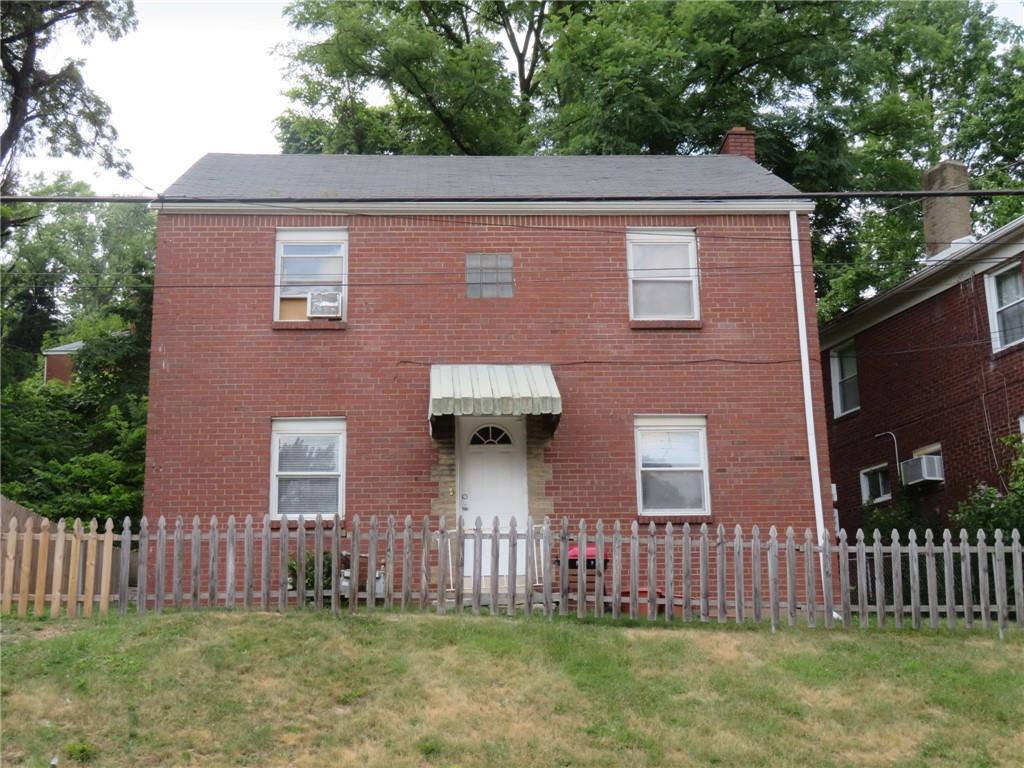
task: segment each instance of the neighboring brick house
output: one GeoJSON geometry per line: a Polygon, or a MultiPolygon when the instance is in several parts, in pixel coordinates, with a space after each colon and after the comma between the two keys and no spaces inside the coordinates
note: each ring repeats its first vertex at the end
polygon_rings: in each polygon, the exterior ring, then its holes
{"type": "Polygon", "coordinates": [[[69,343],[43,350],[44,361],[43,376],[44,382],[54,380],[70,383],[74,372],[74,358],[84,345],[84,341],[75,341],[69,343]]]}
{"type": "Polygon", "coordinates": [[[625,521],[821,526],[820,488],[829,488],[807,216],[812,206],[798,191],[752,162],[753,135],[735,130],[716,157],[450,157],[206,155],[169,189],[159,207],[145,501],[146,517],[343,514],[414,516],[518,519],[551,515],[625,521]],[[774,195],[785,199],[717,201],[715,196],[774,195]]]}
{"type": "MultiPolygon", "coordinates": [[[[941,516],[954,509],[978,481],[1000,485],[999,471],[1010,459],[1001,438],[1024,429],[1024,216],[978,240],[965,237],[970,228],[969,203],[964,197],[931,202],[926,211],[925,236],[930,252],[924,269],[824,326],[821,332],[822,366],[826,370],[831,474],[836,485],[839,520],[848,530],[859,526],[865,503],[889,504],[902,495],[909,501],[941,516]]],[[[950,170],[947,162],[935,170],[950,170]]]]}

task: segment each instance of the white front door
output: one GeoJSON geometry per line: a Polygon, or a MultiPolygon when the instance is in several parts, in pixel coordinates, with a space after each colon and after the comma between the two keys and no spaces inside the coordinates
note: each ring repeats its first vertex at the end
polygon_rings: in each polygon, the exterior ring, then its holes
{"type": "MultiPolygon", "coordinates": [[[[485,531],[490,531],[497,515],[502,533],[507,532],[510,521],[515,519],[520,536],[525,531],[527,517],[526,436],[524,417],[459,417],[457,421],[458,459],[458,508],[466,531],[465,576],[471,578],[473,571],[473,543],[471,534],[478,516],[485,531]]],[[[508,540],[501,540],[499,552],[499,577],[509,573],[508,540]]],[[[481,556],[481,573],[486,577],[491,576],[490,540],[484,540],[481,556]]],[[[526,547],[520,542],[517,551],[516,572],[521,580],[525,572],[526,547]]]]}

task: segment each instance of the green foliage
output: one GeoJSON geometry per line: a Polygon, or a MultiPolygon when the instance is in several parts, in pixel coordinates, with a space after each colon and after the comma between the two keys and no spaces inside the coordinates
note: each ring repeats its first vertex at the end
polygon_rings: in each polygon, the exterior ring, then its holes
{"type": "MultiPolygon", "coordinates": [[[[945,156],[967,162],[976,187],[1020,186],[1024,179],[1024,53],[1019,29],[995,16],[981,0],[950,2],[691,2],[575,3],[485,0],[455,3],[400,3],[389,0],[294,0],[287,12],[292,24],[321,38],[295,50],[294,107],[278,119],[278,139],[286,152],[515,154],[537,152],[574,154],[713,153],[727,128],[743,124],[757,129],[759,162],[806,191],[918,188],[922,171],[945,156]],[[371,107],[368,99],[383,90],[385,104],[371,107]]],[[[826,320],[858,303],[866,295],[899,282],[921,264],[921,212],[918,203],[821,201],[812,220],[821,318],[826,320]]],[[[986,230],[1024,212],[1022,199],[977,203],[974,216],[986,230]]]]}
{"type": "MultiPolygon", "coordinates": [[[[307,596],[312,599],[316,584],[316,559],[312,553],[307,553],[304,574],[304,583],[307,596]]],[[[320,584],[326,595],[331,588],[332,558],[330,552],[324,552],[323,558],[320,584]]],[[[289,559],[289,580],[292,589],[296,583],[297,569],[297,563],[296,559],[289,559]]]]}
{"type": "Polygon", "coordinates": [[[884,541],[888,541],[893,530],[898,531],[902,540],[907,541],[908,532],[912,529],[916,532],[919,541],[923,541],[924,533],[927,529],[938,530],[944,527],[946,522],[938,511],[924,503],[907,489],[902,489],[902,493],[890,503],[865,506],[862,513],[862,525],[866,538],[869,542],[875,529],[880,530],[884,541]]]}
{"type": "Polygon", "coordinates": [[[88,742],[71,742],[65,748],[65,752],[70,760],[83,764],[93,762],[98,757],[99,751],[95,745],[88,742]]]}
{"type": "Polygon", "coordinates": [[[996,487],[980,483],[951,516],[955,524],[972,532],[982,529],[988,531],[1001,529],[1006,532],[1016,528],[1024,533],[1024,439],[1020,436],[1009,436],[1003,441],[1012,452],[1012,457],[1005,473],[1006,493],[1002,492],[996,487]]]}

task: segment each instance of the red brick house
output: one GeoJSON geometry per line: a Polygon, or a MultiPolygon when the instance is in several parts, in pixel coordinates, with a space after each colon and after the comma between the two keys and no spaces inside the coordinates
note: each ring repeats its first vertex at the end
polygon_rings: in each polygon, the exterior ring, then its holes
{"type": "Polygon", "coordinates": [[[73,377],[75,356],[84,346],[84,341],[75,341],[47,349],[42,352],[44,360],[43,377],[44,382],[54,380],[70,383],[73,377]]]}
{"type": "Polygon", "coordinates": [[[901,496],[940,516],[956,508],[978,481],[1000,485],[999,471],[1010,458],[1000,439],[1024,428],[1024,216],[977,240],[969,236],[970,216],[966,198],[934,200],[925,211],[925,237],[930,249],[923,269],[900,284],[872,298],[821,329],[822,365],[825,371],[831,470],[840,520],[847,529],[859,527],[864,504],[889,504],[901,496]]]}
{"type": "Polygon", "coordinates": [[[812,206],[798,191],[754,163],[752,134],[734,130],[716,157],[441,157],[206,155],[169,188],[159,210],[145,506],[147,517],[254,515],[399,515],[527,520],[525,516],[768,525],[822,528],[821,488],[829,488],[826,439],[807,221],[812,206]],[[738,195],[781,195],[783,199],[717,200],[738,195]]]}

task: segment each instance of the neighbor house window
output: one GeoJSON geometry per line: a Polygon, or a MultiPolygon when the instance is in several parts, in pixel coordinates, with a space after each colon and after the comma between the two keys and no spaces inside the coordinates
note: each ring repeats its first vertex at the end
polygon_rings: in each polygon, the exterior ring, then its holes
{"type": "Polygon", "coordinates": [[[314,518],[317,514],[327,517],[344,513],[345,423],[344,419],[274,419],[272,431],[272,465],[270,511],[272,515],[289,517],[301,515],[314,518]]]}
{"type": "Polygon", "coordinates": [[[860,406],[859,397],[857,363],[855,345],[851,343],[831,351],[831,364],[833,405],[834,417],[838,417],[851,412],[858,410],[860,406]]]}
{"type": "Polygon", "coordinates": [[[321,318],[343,319],[346,315],[347,293],[346,281],[347,261],[347,234],[345,230],[333,229],[277,229],[275,296],[275,320],[298,321],[321,318]]]}
{"type": "Polygon", "coordinates": [[[702,416],[642,416],[635,419],[636,465],[636,477],[639,514],[644,515],[705,515],[710,513],[708,467],[706,437],[706,419],[702,416]]]}
{"type": "Polygon", "coordinates": [[[1015,259],[1008,267],[986,276],[986,287],[993,346],[994,351],[1024,341],[1024,275],[1019,261],[1015,259]]]}
{"type": "Polygon", "coordinates": [[[629,297],[630,317],[634,320],[696,320],[700,318],[699,297],[699,281],[696,236],[692,230],[665,230],[661,231],[637,231],[627,233],[627,265],[629,280],[629,297]]]}
{"type": "Polygon", "coordinates": [[[514,288],[512,271],[513,257],[509,254],[467,254],[466,259],[466,297],[471,298],[512,298],[514,288]]]}
{"type": "Polygon", "coordinates": [[[888,472],[888,464],[881,464],[861,470],[860,477],[862,500],[863,504],[869,504],[891,500],[891,491],[888,472]]]}

